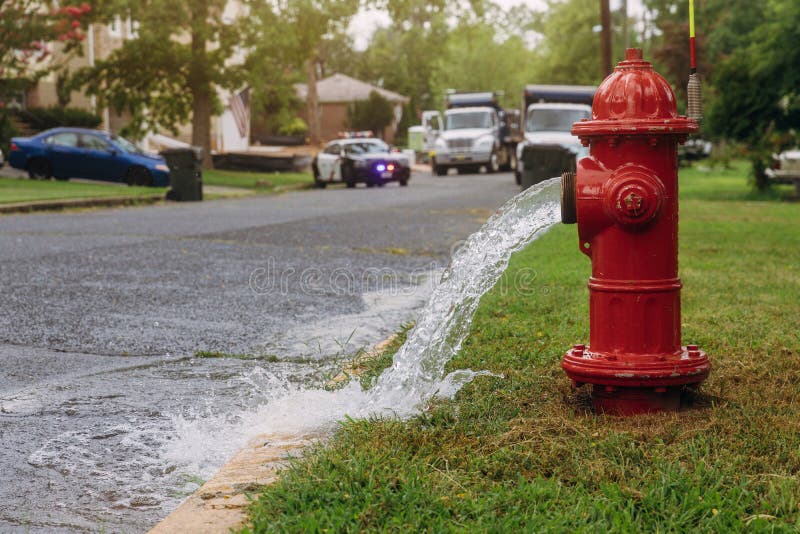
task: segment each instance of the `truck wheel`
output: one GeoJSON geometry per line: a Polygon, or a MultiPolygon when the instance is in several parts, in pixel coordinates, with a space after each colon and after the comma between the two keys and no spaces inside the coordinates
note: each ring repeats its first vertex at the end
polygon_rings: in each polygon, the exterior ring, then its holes
{"type": "Polygon", "coordinates": [[[446,176],[448,172],[449,168],[445,166],[441,165],[434,165],[434,171],[437,176],[446,176]]]}
{"type": "Polygon", "coordinates": [[[508,155],[507,162],[502,168],[503,171],[512,171],[516,172],[517,164],[515,150],[513,149],[510,150],[506,149],[508,155]]]}
{"type": "Polygon", "coordinates": [[[487,173],[496,173],[500,171],[499,157],[494,149],[490,156],[489,162],[486,166],[487,173]]]}

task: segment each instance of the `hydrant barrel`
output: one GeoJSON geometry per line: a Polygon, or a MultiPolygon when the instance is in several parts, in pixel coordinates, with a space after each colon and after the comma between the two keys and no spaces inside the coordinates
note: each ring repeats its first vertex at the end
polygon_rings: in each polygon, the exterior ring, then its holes
{"type": "Polygon", "coordinates": [[[642,59],[641,49],[629,49],[614,71],[599,87],[594,99],[592,118],[575,124],[571,131],[590,147],[590,154],[578,163],[573,186],[568,177],[562,184],[562,195],[574,194],[574,218],[577,222],[580,250],[592,259],[592,275],[589,281],[590,305],[590,344],[579,351],[574,348],[566,352],[561,366],[576,385],[593,384],[593,403],[599,412],[625,415],[679,408],[682,388],[704,381],[711,367],[704,352],[697,350],[689,351],[681,342],[680,294],[681,282],[678,276],[678,182],[677,145],[698,129],[695,121],[678,116],[673,92],[668,82],[654,71],[651,64],[642,59]]]}

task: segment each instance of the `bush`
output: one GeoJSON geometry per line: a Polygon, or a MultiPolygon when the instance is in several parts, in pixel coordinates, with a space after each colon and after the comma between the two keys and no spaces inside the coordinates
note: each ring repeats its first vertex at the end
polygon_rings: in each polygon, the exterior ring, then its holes
{"type": "Polygon", "coordinates": [[[308,130],[307,124],[300,117],[293,117],[293,118],[280,126],[277,132],[281,135],[288,136],[302,136],[306,134],[308,130]]]}
{"type": "Polygon", "coordinates": [[[34,130],[41,131],[57,127],[71,127],[96,128],[100,125],[102,121],[101,117],[90,112],[81,109],[75,108],[53,106],[44,108],[32,108],[15,111],[16,117],[34,130]]]}
{"type": "Polygon", "coordinates": [[[16,136],[19,134],[5,109],[0,109],[0,148],[7,157],[8,155],[11,138],[16,136]]]}
{"type": "Polygon", "coordinates": [[[384,129],[391,124],[394,119],[393,104],[376,91],[372,91],[369,96],[368,100],[354,102],[349,105],[347,111],[349,127],[354,130],[372,130],[376,136],[383,137],[384,129]]]}

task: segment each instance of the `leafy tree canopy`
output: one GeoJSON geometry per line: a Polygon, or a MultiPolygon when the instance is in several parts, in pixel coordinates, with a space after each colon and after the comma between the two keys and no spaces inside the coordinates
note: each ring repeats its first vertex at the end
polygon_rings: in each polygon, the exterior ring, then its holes
{"type": "Polygon", "coordinates": [[[357,101],[349,105],[347,110],[349,127],[354,130],[364,131],[369,130],[373,131],[378,136],[382,137],[384,131],[392,122],[394,118],[393,106],[389,101],[376,91],[372,91],[366,101],[357,101]]]}
{"type": "Polygon", "coordinates": [[[59,46],[65,58],[79,50],[81,41],[86,37],[82,26],[91,10],[90,4],[84,2],[77,4],[69,2],[51,10],[42,9],[42,3],[36,0],[3,0],[0,4],[0,103],[7,94],[20,89],[53,70],[62,66],[54,61],[52,53],[55,46],[59,46]]]}
{"type": "MultiPolygon", "coordinates": [[[[346,33],[347,26],[362,4],[361,0],[269,0],[253,5],[251,14],[250,53],[247,62],[248,79],[253,90],[255,108],[265,112],[273,124],[273,129],[279,132],[297,128],[295,114],[301,105],[295,94],[294,83],[304,81],[311,87],[324,72],[326,63],[339,52],[346,55],[353,45],[346,33]]],[[[315,91],[309,91],[309,133],[313,140],[319,135],[318,113],[315,91]]]]}
{"type": "Polygon", "coordinates": [[[794,0],[770,0],[763,3],[764,22],[750,32],[747,46],[733,49],[731,54],[723,57],[715,71],[713,79],[714,96],[709,115],[709,125],[712,132],[718,137],[746,143],[752,163],[756,185],[762,188],[767,186],[764,170],[769,164],[772,153],[797,144],[800,117],[800,4],[794,0]]]}

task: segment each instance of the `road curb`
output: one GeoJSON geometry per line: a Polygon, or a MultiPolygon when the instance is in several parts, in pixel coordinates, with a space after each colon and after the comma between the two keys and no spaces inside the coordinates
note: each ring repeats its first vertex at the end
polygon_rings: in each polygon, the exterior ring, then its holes
{"type": "Polygon", "coordinates": [[[221,470],[210,480],[204,484],[174,511],[150,530],[148,534],[172,534],[182,532],[197,534],[212,534],[227,533],[242,526],[247,518],[247,509],[251,501],[249,495],[257,493],[260,488],[275,483],[278,479],[278,471],[287,464],[290,458],[313,443],[315,436],[286,437],[278,438],[274,436],[260,436],[250,441],[249,445],[223,466],[221,470]]]}
{"type": "Polygon", "coordinates": [[[107,207],[111,207],[124,206],[136,204],[151,204],[165,199],[164,194],[136,197],[108,197],[54,200],[15,203],[9,204],[0,204],[0,214],[23,213],[29,213],[39,211],[57,211],[74,208],[107,207]]]}
{"type": "Polygon", "coordinates": [[[366,365],[381,356],[398,337],[397,333],[391,335],[379,343],[375,345],[372,349],[359,354],[349,361],[345,363],[339,373],[328,381],[325,386],[326,389],[336,389],[347,383],[353,378],[357,378],[366,371],[366,365]]]}

